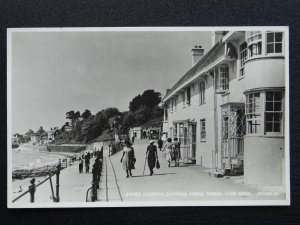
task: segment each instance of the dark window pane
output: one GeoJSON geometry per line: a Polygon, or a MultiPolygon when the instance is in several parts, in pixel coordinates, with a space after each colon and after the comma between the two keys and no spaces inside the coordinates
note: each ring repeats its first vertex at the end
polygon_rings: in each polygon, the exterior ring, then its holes
{"type": "Polygon", "coordinates": [[[276,33],[275,36],[275,42],[282,42],[282,33],[276,33]]]}
{"type": "Polygon", "coordinates": [[[272,123],[270,122],[271,123],[267,122],[266,125],[266,132],[272,132],[272,123]]]}
{"type": "Polygon", "coordinates": [[[275,121],[279,122],[280,120],[280,113],[274,113],[274,121],[277,122],[275,121]]]}
{"type": "Polygon", "coordinates": [[[273,92],[266,92],[266,101],[273,101],[273,92]]]}
{"type": "Polygon", "coordinates": [[[273,121],[273,113],[266,113],[266,120],[267,122],[270,121],[268,122],[273,121]]]}
{"type": "Polygon", "coordinates": [[[274,42],[274,33],[267,33],[267,42],[274,42]]]}
{"type": "Polygon", "coordinates": [[[278,53],[282,52],[282,44],[280,43],[276,43],[275,46],[275,52],[278,53]]]}
{"type": "Polygon", "coordinates": [[[273,102],[266,102],[266,111],[273,111],[273,102]]]}
{"type": "Polygon", "coordinates": [[[272,44],[267,44],[267,53],[273,53],[274,51],[274,45],[272,44]]]}
{"type": "Polygon", "coordinates": [[[272,131],[276,132],[280,132],[280,123],[274,123],[273,126],[274,126],[274,130],[272,131]]]}
{"type": "Polygon", "coordinates": [[[261,47],[262,43],[260,41],[258,44],[258,49],[257,54],[261,54],[261,47]]]}
{"type": "Polygon", "coordinates": [[[281,102],[275,102],[274,105],[274,111],[281,111],[281,102]]]}
{"type": "Polygon", "coordinates": [[[277,101],[281,101],[282,97],[282,93],[277,91],[278,92],[274,92],[274,100],[277,101]]]}

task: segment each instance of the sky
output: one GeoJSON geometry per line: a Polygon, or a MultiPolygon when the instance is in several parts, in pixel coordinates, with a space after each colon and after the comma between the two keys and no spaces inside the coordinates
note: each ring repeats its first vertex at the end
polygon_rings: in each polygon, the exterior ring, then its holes
{"type": "Polygon", "coordinates": [[[83,112],[87,108],[94,114],[103,109],[110,107],[116,107],[121,111],[127,111],[130,101],[137,95],[148,89],[153,89],[164,94],[167,88],[172,87],[177,80],[192,66],[191,48],[195,45],[202,45],[206,53],[211,47],[211,32],[197,31],[170,31],[166,32],[160,31],[127,31],[117,32],[110,31],[62,32],[12,32],[12,132],[24,134],[30,129],[37,131],[41,125],[46,131],[55,126],[61,127],[67,121],[65,113],[71,110],[83,112]]]}

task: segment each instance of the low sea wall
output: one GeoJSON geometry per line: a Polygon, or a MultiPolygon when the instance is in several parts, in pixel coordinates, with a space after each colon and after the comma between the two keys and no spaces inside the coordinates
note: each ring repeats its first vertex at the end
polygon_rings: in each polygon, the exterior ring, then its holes
{"type": "Polygon", "coordinates": [[[47,145],[47,150],[50,152],[58,152],[62,153],[63,152],[76,153],[86,150],[86,145],[47,145]]]}

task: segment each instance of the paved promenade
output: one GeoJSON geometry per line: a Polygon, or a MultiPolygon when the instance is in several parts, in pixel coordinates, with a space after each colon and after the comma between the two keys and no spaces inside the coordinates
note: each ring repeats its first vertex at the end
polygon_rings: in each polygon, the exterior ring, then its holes
{"type": "Polygon", "coordinates": [[[180,163],[180,167],[175,167],[173,162],[170,169],[165,159],[165,153],[158,150],[158,155],[161,166],[160,170],[155,168],[153,176],[149,176],[149,170],[147,165],[143,176],[143,171],[145,160],[146,148],[149,142],[144,140],[136,142],[133,146],[135,150],[135,154],[137,161],[135,166],[136,170],[132,170],[133,177],[126,178],[126,173],[123,169],[120,160],[123,153],[119,152],[109,157],[108,158],[107,148],[104,148],[104,157],[107,156],[104,160],[104,164],[98,196],[100,201],[190,201],[213,200],[265,200],[284,199],[285,197],[280,188],[276,187],[263,187],[259,188],[244,184],[242,177],[219,178],[208,176],[208,170],[196,165],[189,165],[180,163]]]}
{"type": "MultiPolygon", "coordinates": [[[[103,171],[101,176],[100,189],[98,189],[98,201],[102,202],[151,201],[192,201],[215,200],[281,200],[285,199],[285,195],[279,187],[256,187],[244,184],[242,177],[218,178],[212,177],[208,175],[208,170],[197,165],[191,165],[180,163],[180,167],[174,167],[174,162],[170,169],[165,159],[165,153],[158,151],[158,155],[161,166],[160,170],[155,168],[153,176],[149,176],[149,170],[147,164],[145,168],[145,173],[143,176],[146,148],[149,142],[144,140],[138,141],[133,145],[137,161],[135,165],[136,169],[132,171],[133,177],[126,178],[126,173],[123,169],[120,160],[123,152],[119,152],[111,156],[108,156],[108,146],[104,147],[103,171]]],[[[77,202],[86,202],[86,190],[91,187],[92,173],[87,173],[79,174],[78,169],[78,161],[60,172],[60,202],[68,203],[77,202]]],[[[35,196],[35,202],[40,203],[50,203],[54,201],[49,197],[52,195],[49,181],[38,187],[35,196]]],[[[29,203],[29,196],[28,194],[13,204],[16,206],[21,203],[29,203]]],[[[55,175],[52,178],[53,187],[55,192],[55,175]]],[[[92,158],[90,169],[95,161],[92,158]]]]}
{"type": "MultiPolygon", "coordinates": [[[[91,171],[92,165],[95,161],[92,158],[90,166],[90,173],[85,173],[79,174],[79,169],[78,162],[76,162],[72,165],[62,170],[60,174],[60,202],[86,202],[86,192],[89,187],[91,187],[92,175],[91,171]]],[[[51,190],[50,181],[48,180],[37,188],[35,194],[35,203],[50,203],[54,201],[50,197],[52,194],[51,190]]],[[[17,205],[21,203],[28,203],[30,198],[29,193],[13,204],[17,205]]],[[[52,182],[54,191],[55,194],[56,182],[56,177],[55,174],[52,178],[52,182]]],[[[43,178],[36,178],[36,185],[38,184],[38,180],[43,180],[43,178]]],[[[29,185],[29,180],[28,182],[27,188],[29,185]]],[[[85,172],[85,167],[84,170],[85,172]]],[[[58,203],[53,203],[56,204],[58,203]]]]}

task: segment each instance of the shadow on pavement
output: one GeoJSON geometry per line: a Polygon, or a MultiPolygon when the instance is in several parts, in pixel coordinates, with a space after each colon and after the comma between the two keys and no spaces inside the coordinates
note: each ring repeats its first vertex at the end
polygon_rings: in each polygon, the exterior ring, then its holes
{"type": "MultiPolygon", "coordinates": [[[[155,174],[155,172],[153,176],[162,175],[177,174],[175,173],[165,173],[155,174]]],[[[148,174],[144,174],[146,175],[133,175],[132,178],[136,177],[140,177],[151,176],[148,174]]]]}

